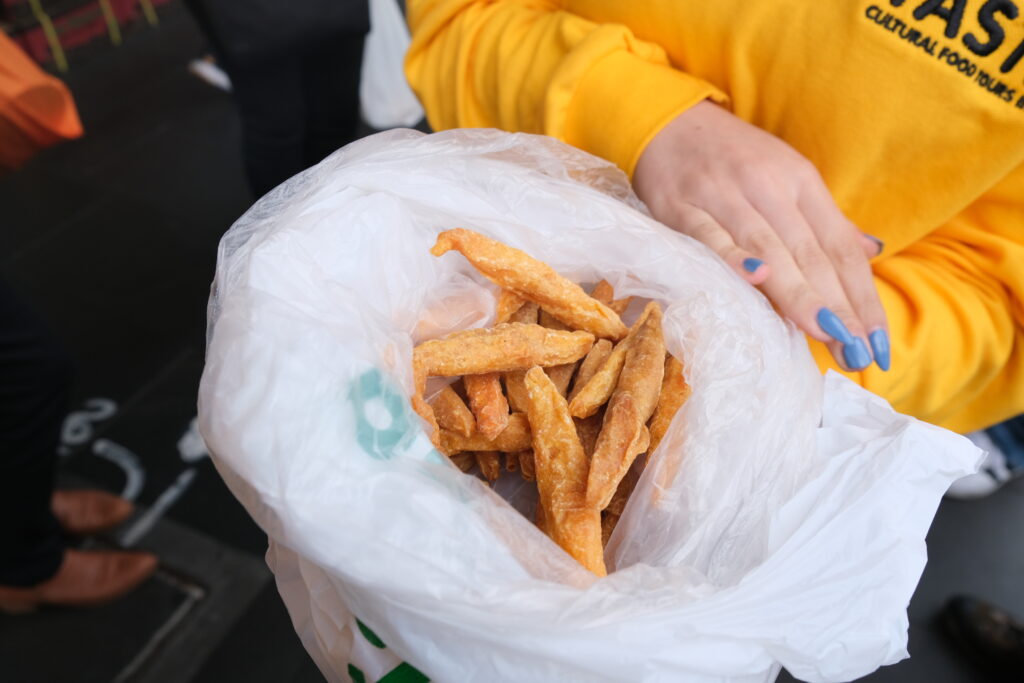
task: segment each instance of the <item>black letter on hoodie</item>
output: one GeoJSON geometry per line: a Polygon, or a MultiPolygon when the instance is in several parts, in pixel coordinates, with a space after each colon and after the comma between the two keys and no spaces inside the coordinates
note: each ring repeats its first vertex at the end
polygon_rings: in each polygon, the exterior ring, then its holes
{"type": "Polygon", "coordinates": [[[1024,55],[1024,41],[1022,41],[1006,59],[1000,67],[1000,71],[1003,73],[1008,73],[1014,68],[1024,55]]]}
{"type": "Polygon", "coordinates": [[[919,21],[930,14],[934,14],[946,21],[945,37],[954,39],[958,34],[967,0],[953,0],[953,6],[949,8],[944,7],[945,0],[926,0],[914,10],[913,15],[919,21]]]}
{"type": "Polygon", "coordinates": [[[1001,13],[1012,20],[1018,16],[1018,7],[1009,0],[988,0],[979,11],[978,18],[983,29],[989,34],[988,42],[981,43],[971,31],[964,36],[963,42],[972,52],[980,56],[987,56],[991,54],[1001,46],[1005,38],[1005,30],[995,18],[995,13],[1001,13]]]}

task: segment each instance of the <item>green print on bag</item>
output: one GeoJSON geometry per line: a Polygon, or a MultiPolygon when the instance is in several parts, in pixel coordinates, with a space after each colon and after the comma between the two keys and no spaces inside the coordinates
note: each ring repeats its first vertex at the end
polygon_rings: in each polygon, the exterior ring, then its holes
{"type": "MultiPolygon", "coordinates": [[[[428,683],[430,679],[412,666],[404,661],[378,680],[377,683],[428,683]]],[[[360,620],[355,619],[360,632],[371,645],[380,649],[387,648],[380,638],[360,620]]],[[[353,683],[366,683],[367,679],[365,673],[353,664],[348,664],[348,672],[353,683]]]]}
{"type": "MultiPolygon", "coordinates": [[[[378,460],[390,460],[401,454],[407,454],[418,449],[410,448],[422,431],[408,404],[407,398],[377,369],[370,369],[355,379],[348,392],[348,398],[353,408],[356,440],[365,453],[378,460]]],[[[447,491],[459,501],[465,503],[470,499],[459,472],[447,462],[447,458],[434,449],[424,436],[423,444],[427,447],[416,454],[424,462],[432,466],[422,473],[432,481],[445,487],[447,491]],[[448,465],[439,471],[435,465],[448,465]]]]}
{"type": "Polygon", "coordinates": [[[410,419],[410,410],[403,394],[390,384],[379,370],[371,369],[359,376],[351,386],[348,397],[353,407],[356,426],[356,439],[365,452],[375,458],[385,460],[392,458],[415,437],[416,433],[410,419]]]}

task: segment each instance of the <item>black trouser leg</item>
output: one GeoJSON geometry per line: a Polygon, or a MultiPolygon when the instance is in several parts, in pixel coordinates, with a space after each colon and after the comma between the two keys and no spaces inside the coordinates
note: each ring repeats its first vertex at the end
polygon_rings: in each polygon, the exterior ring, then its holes
{"type": "Polygon", "coordinates": [[[289,56],[246,65],[226,65],[232,84],[232,88],[242,121],[243,157],[250,186],[256,196],[261,196],[306,167],[303,156],[303,142],[305,138],[305,105],[302,92],[300,58],[289,56]]]}
{"type": "Polygon", "coordinates": [[[359,91],[365,32],[339,34],[309,51],[302,59],[302,83],[306,114],[306,135],[304,149],[304,159],[306,167],[314,165],[333,152],[356,138],[360,119],[360,100],[359,91]]]}
{"type": "Polygon", "coordinates": [[[55,574],[62,560],[64,545],[59,527],[50,509],[61,426],[67,407],[72,371],[71,361],[63,348],[46,327],[15,295],[5,283],[0,282],[0,585],[27,586],[42,582],[55,574]]]}

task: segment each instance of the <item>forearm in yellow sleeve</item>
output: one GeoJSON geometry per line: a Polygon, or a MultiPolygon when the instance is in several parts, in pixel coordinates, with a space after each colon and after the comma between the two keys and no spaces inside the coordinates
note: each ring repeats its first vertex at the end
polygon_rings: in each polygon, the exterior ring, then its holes
{"type": "MultiPolygon", "coordinates": [[[[969,212],[902,252],[875,264],[876,282],[889,319],[892,347],[892,369],[886,374],[873,365],[860,373],[843,373],[890,401],[897,410],[962,433],[983,428],[1024,412],[1024,249],[1024,207],[1018,204],[969,212]],[[985,224],[987,220],[1000,221],[999,226],[985,224]]],[[[838,369],[823,345],[812,341],[812,350],[821,368],[838,369]]]]}
{"type": "Polygon", "coordinates": [[[671,67],[662,47],[638,39],[622,24],[597,24],[560,9],[562,3],[538,0],[408,0],[409,20],[413,38],[406,60],[406,74],[434,129],[465,127],[489,127],[550,135],[609,160],[631,175],[643,148],[664,125],[691,105],[708,97],[724,103],[725,96],[707,83],[671,67]]]}

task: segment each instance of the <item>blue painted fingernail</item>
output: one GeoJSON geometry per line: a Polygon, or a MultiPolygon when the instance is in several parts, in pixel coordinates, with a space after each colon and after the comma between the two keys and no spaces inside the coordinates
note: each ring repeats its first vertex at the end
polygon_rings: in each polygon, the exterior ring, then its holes
{"type": "Polygon", "coordinates": [[[844,344],[843,349],[843,353],[847,366],[854,370],[861,370],[869,366],[872,361],[872,359],[867,347],[863,340],[858,337],[853,339],[851,343],[844,344]]]}
{"type": "Polygon", "coordinates": [[[881,254],[884,250],[885,244],[881,239],[870,234],[864,233],[866,237],[874,242],[878,245],[878,251],[876,256],[881,254]]]}
{"type": "Polygon", "coordinates": [[[753,273],[759,269],[764,262],[760,259],[751,257],[744,259],[742,264],[744,269],[749,273],[753,273]]]}
{"type": "Polygon", "coordinates": [[[855,339],[848,329],[838,316],[829,309],[822,307],[817,314],[817,321],[819,325],[824,332],[845,345],[851,344],[855,339]]]}
{"type": "Polygon", "coordinates": [[[879,368],[884,371],[888,371],[890,367],[890,349],[889,338],[887,332],[881,328],[870,333],[869,339],[875,360],[879,368]]]}

